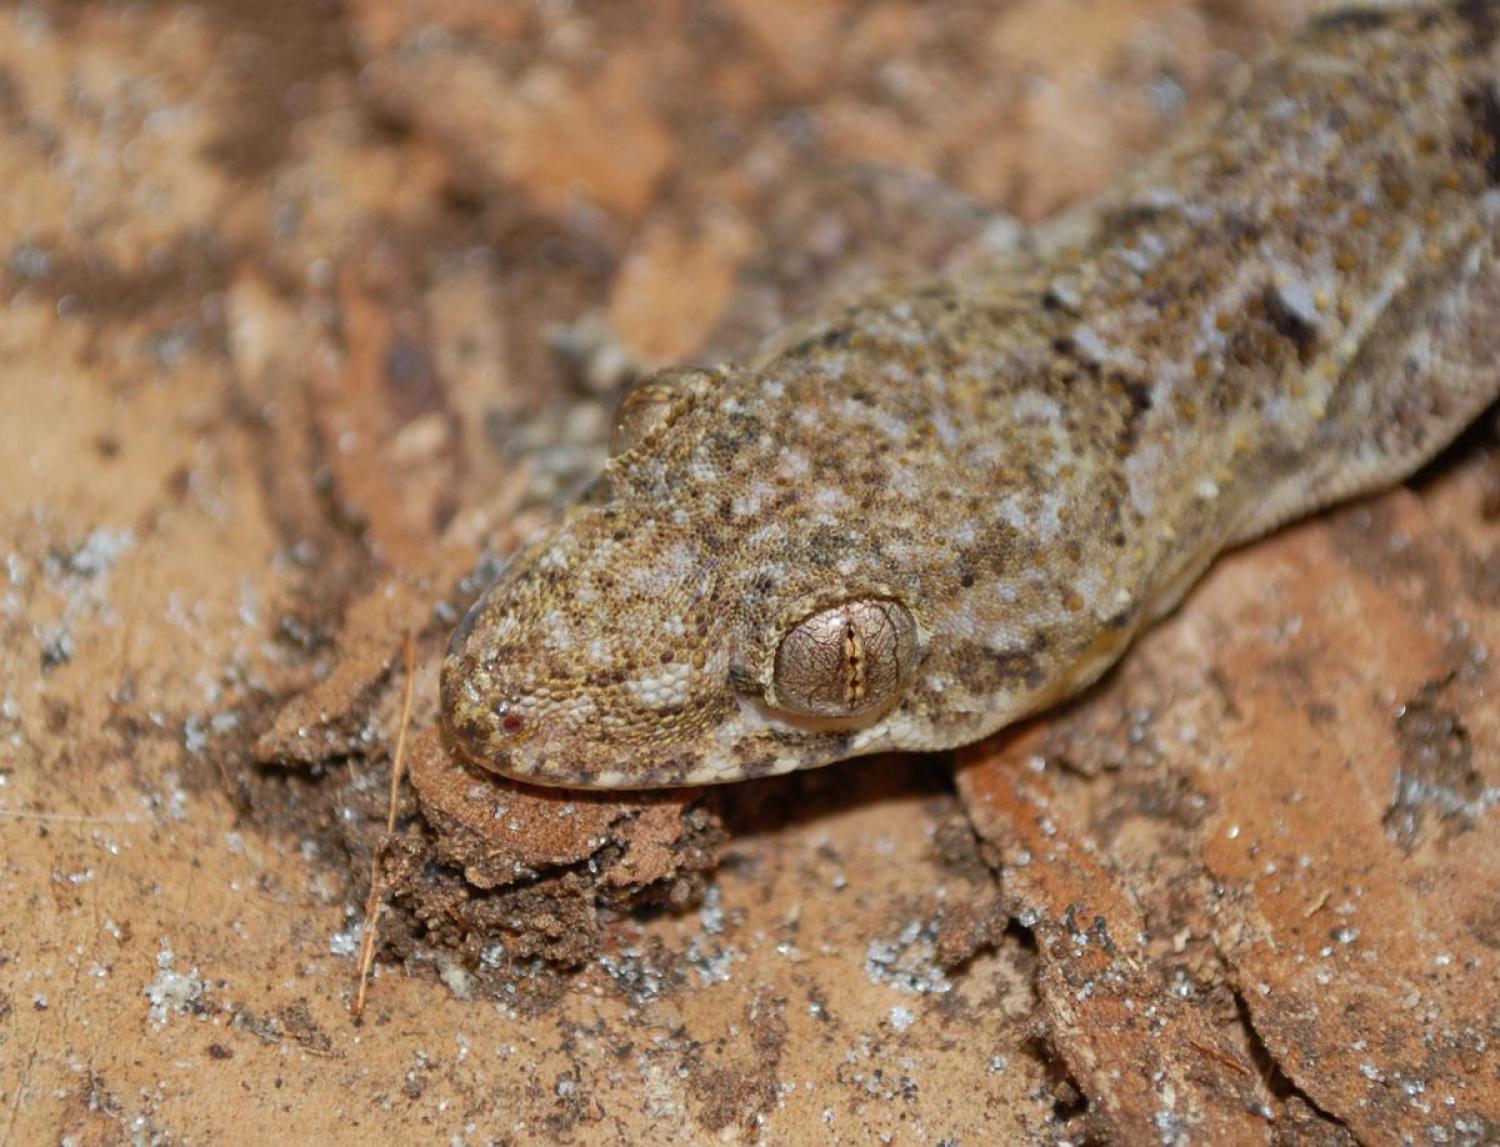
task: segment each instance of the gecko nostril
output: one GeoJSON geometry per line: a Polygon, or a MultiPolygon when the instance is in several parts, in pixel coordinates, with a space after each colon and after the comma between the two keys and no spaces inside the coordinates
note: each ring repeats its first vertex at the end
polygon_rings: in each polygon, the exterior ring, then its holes
{"type": "Polygon", "coordinates": [[[528,723],[526,717],[516,704],[514,698],[504,698],[495,702],[491,709],[496,730],[504,737],[513,738],[525,730],[528,723]]]}

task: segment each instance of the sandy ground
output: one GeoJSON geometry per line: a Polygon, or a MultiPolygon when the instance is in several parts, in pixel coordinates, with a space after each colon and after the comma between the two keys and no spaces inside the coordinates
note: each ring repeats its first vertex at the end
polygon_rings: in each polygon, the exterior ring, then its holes
{"type": "Polygon", "coordinates": [[[511,2],[263,0],[258,3],[0,5],[0,626],[0,1143],[328,1141],[810,1143],[1178,1142],[1479,1144],[1500,1138],[1500,464],[1493,415],[1410,487],[1305,524],[1230,557],[1100,688],[1063,712],[952,759],[894,757],[727,789],[611,799],[529,791],[464,771],[433,735],[435,667],[449,628],[495,566],[600,464],[610,402],[635,365],[732,352],[821,292],[935,262],[989,225],[980,203],[1031,221],[1085,197],[1223,93],[1239,62],[1269,48],[1310,8],[1287,0],[511,2]],[[385,828],[407,632],[415,655],[411,772],[385,828]],[[371,873],[383,911],[366,1011],[349,1015],[371,873]]]}

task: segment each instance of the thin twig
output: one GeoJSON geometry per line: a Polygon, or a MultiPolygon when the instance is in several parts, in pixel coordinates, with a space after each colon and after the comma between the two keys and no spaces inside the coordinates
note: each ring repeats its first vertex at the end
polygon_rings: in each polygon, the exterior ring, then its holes
{"type": "MultiPolygon", "coordinates": [[[[380,856],[385,839],[374,851],[358,964],[358,983],[351,1009],[352,1020],[359,1022],[365,1006],[369,978],[374,963],[379,921],[387,889],[380,870],[380,856]]],[[[404,769],[406,743],[414,691],[415,664],[414,645],[411,633],[407,631],[403,638],[403,656],[405,683],[397,743],[392,765],[385,836],[387,841],[394,833],[399,789],[404,769]]]]}
{"type": "Polygon", "coordinates": [[[395,829],[399,788],[403,775],[406,746],[413,700],[415,671],[414,642],[410,630],[403,634],[403,667],[406,679],[396,748],[391,771],[386,832],[390,835],[395,829]]]}
{"type": "Polygon", "coordinates": [[[1324,890],[1320,896],[1303,912],[1303,918],[1308,919],[1322,909],[1330,897],[1330,891],[1324,890]]]}
{"type": "Polygon", "coordinates": [[[78,824],[121,826],[132,826],[144,823],[141,819],[133,816],[121,817],[106,817],[74,814],[50,813],[0,808],[0,817],[35,820],[44,822],[78,824]]]}
{"type": "Polygon", "coordinates": [[[1189,1036],[1186,1041],[1202,1054],[1215,1060],[1241,1074],[1249,1076],[1253,1074],[1251,1070],[1237,1059],[1215,1048],[1208,1046],[1189,1036]]]}

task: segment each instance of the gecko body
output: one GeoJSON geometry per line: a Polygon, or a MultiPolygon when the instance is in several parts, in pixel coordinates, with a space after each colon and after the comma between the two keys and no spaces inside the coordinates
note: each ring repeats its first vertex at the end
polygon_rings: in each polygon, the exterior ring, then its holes
{"type": "Polygon", "coordinates": [[[973,741],[1084,688],[1115,661],[1142,627],[1172,608],[1218,554],[1304,513],[1398,481],[1433,456],[1500,393],[1500,4],[1470,1],[1453,6],[1349,13],[1319,21],[1257,72],[1220,115],[1109,194],[1063,243],[963,274],[881,291],[798,324],[750,362],[726,369],[664,371],[627,399],[606,470],[549,534],[519,554],[455,632],[441,675],[447,740],[477,765],[531,782],[592,787],[643,787],[741,780],[885,750],[939,750],[973,741]]]}

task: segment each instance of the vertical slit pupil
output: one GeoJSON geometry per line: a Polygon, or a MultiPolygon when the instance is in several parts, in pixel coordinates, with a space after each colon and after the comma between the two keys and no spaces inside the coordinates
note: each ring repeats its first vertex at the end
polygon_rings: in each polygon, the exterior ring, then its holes
{"type": "Polygon", "coordinates": [[[852,708],[863,696],[862,651],[857,627],[851,618],[845,620],[845,645],[848,674],[846,681],[845,696],[846,703],[852,708]]]}

